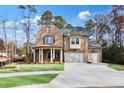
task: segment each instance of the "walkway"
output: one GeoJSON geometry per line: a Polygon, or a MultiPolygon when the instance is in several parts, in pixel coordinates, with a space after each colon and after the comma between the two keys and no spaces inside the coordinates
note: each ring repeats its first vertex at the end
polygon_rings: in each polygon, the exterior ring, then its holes
{"type": "Polygon", "coordinates": [[[33,72],[22,72],[8,73],[0,73],[0,77],[9,77],[16,76],[20,76],[33,75],[46,74],[58,74],[64,72],[62,71],[35,71],[33,72]]]}

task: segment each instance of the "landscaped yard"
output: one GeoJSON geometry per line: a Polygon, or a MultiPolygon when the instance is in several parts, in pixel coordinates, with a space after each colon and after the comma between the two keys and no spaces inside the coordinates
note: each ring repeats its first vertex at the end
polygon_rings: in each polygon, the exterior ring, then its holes
{"type": "Polygon", "coordinates": [[[111,64],[109,64],[108,67],[109,67],[116,70],[123,71],[124,71],[124,65],[111,64]]]}
{"type": "MultiPolygon", "coordinates": [[[[25,72],[38,71],[49,71],[60,70],[64,70],[64,65],[62,64],[21,64],[20,66],[20,70],[17,72],[25,72]]],[[[15,69],[11,68],[8,68],[10,69],[0,69],[0,73],[7,73],[16,72],[18,71],[14,68],[15,69]]],[[[16,66],[16,64],[9,64],[11,65],[6,65],[9,66],[16,66]]]]}
{"type": "Polygon", "coordinates": [[[45,74],[43,75],[35,75],[25,76],[21,76],[7,77],[0,78],[0,88],[14,87],[19,86],[30,85],[35,84],[39,84],[48,83],[58,75],[56,74],[45,74]]]}

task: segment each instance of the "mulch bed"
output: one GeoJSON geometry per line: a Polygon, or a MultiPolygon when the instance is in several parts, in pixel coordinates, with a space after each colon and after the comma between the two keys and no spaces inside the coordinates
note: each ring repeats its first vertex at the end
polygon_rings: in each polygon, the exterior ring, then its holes
{"type": "Polygon", "coordinates": [[[17,67],[13,66],[7,66],[3,67],[0,67],[0,69],[15,69],[17,67]]]}
{"type": "Polygon", "coordinates": [[[124,67],[124,65],[120,65],[120,67],[124,67]]]}
{"type": "Polygon", "coordinates": [[[92,63],[90,62],[86,62],[90,64],[92,63]]]}

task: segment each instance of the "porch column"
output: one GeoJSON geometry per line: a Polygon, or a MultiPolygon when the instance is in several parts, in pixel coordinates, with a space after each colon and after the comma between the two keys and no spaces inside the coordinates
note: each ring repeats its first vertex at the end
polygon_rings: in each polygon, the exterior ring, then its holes
{"type": "Polygon", "coordinates": [[[40,52],[41,52],[40,48],[39,50],[39,62],[41,62],[41,56],[40,58],[41,54],[40,52]]]}
{"type": "Polygon", "coordinates": [[[41,49],[41,63],[43,63],[43,49],[41,49]]]}
{"type": "Polygon", "coordinates": [[[63,63],[63,53],[61,48],[60,53],[60,57],[61,55],[60,59],[60,63],[63,63]]]}
{"type": "Polygon", "coordinates": [[[55,62],[55,49],[53,49],[53,58],[55,62]]]}
{"type": "Polygon", "coordinates": [[[53,62],[53,55],[52,50],[54,49],[51,49],[51,62],[53,62]]]}
{"type": "Polygon", "coordinates": [[[34,53],[33,58],[33,62],[35,62],[35,48],[33,51],[34,52],[33,55],[34,53]]]}

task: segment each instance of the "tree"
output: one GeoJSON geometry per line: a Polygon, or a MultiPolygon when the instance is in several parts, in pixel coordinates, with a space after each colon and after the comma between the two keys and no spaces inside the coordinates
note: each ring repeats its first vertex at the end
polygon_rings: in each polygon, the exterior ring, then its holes
{"type": "Polygon", "coordinates": [[[96,15],[91,19],[90,19],[85,23],[85,27],[84,27],[88,33],[91,33],[91,35],[94,35],[94,38],[99,45],[102,39],[103,41],[103,36],[110,31],[110,28],[108,22],[109,24],[109,21],[108,16],[104,15],[96,15]]]}
{"type": "Polygon", "coordinates": [[[15,43],[14,55],[18,54],[17,53],[16,49],[17,51],[17,18],[14,23],[14,45],[15,43]]]}
{"type": "Polygon", "coordinates": [[[15,50],[17,46],[16,46],[14,41],[12,40],[13,41],[9,41],[7,45],[8,49],[8,53],[10,57],[13,57],[14,53],[15,50]]]}
{"type": "Polygon", "coordinates": [[[65,28],[68,29],[72,28],[74,27],[70,24],[66,24],[65,28]]]}
{"type": "Polygon", "coordinates": [[[114,28],[114,32],[115,32],[115,43],[117,43],[115,44],[117,47],[121,47],[122,46],[122,43],[121,43],[121,34],[122,34],[122,30],[124,26],[123,25],[124,24],[124,17],[123,17],[123,12],[124,12],[124,5],[114,5],[112,6],[112,10],[110,16],[111,18],[110,19],[111,19],[111,23],[114,28]],[[122,13],[122,14],[121,14],[122,13]],[[121,16],[122,15],[122,16],[121,16]]]}
{"type": "Polygon", "coordinates": [[[42,24],[46,24],[51,23],[53,16],[51,12],[52,11],[47,10],[44,12],[43,13],[41,16],[42,24]]]}
{"type": "Polygon", "coordinates": [[[72,28],[74,27],[70,24],[67,24],[65,20],[62,16],[54,16],[51,11],[47,10],[46,11],[45,10],[41,16],[41,23],[39,20],[38,24],[46,24],[53,23],[59,28],[65,28],[70,29],[68,28],[72,28]]]}
{"type": "Polygon", "coordinates": [[[89,36],[92,35],[95,28],[95,25],[92,19],[90,19],[87,21],[86,22],[84,26],[86,31],[88,32],[89,36]]]}
{"type": "Polygon", "coordinates": [[[6,18],[2,20],[1,19],[1,24],[4,35],[4,44],[6,53],[7,55],[7,38],[6,25],[7,19],[6,18]]]}
{"type": "Polygon", "coordinates": [[[55,16],[54,19],[54,24],[59,28],[64,28],[64,26],[66,23],[66,22],[63,18],[62,16],[55,16]]]}
{"type": "Polygon", "coordinates": [[[106,35],[104,34],[110,31],[110,28],[108,24],[108,19],[106,15],[96,15],[95,18],[95,34],[97,43],[101,42],[100,41],[101,38],[102,40],[103,35],[106,35]]]}
{"type": "Polygon", "coordinates": [[[23,14],[23,18],[25,22],[23,24],[24,31],[26,35],[26,48],[25,46],[26,50],[26,59],[27,57],[26,63],[29,63],[30,61],[30,45],[29,44],[30,40],[30,36],[31,24],[31,19],[30,21],[31,17],[31,13],[36,13],[36,9],[34,5],[29,5],[23,6],[25,5],[21,5],[20,4],[19,9],[27,10],[25,14],[23,14]]]}
{"type": "MultiPolygon", "coordinates": [[[[25,43],[24,42],[23,47],[19,48],[19,53],[20,55],[24,55],[24,61],[27,62],[28,60],[26,54],[27,54],[26,50],[27,44],[25,43]]],[[[33,43],[29,43],[29,55],[28,55],[30,59],[30,61],[34,60],[31,58],[33,58],[32,51],[32,46],[31,48],[32,44],[33,43]]]]}
{"type": "Polygon", "coordinates": [[[0,38],[0,50],[4,50],[4,40],[0,38]]]}
{"type": "Polygon", "coordinates": [[[123,14],[124,10],[124,6],[122,5],[114,5],[113,4],[112,9],[110,14],[108,14],[109,20],[108,18],[109,22],[109,26],[111,27],[111,33],[109,34],[113,35],[111,37],[112,42],[111,40],[111,45],[105,49],[103,51],[103,60],[106,62],[107,59],[107,62],[111,63],[120,64],[124,64],[124,50],[122,46],[122,38],[123,30],[124,24],[123,26],[124,22],[124,18],[123,14]]]}

